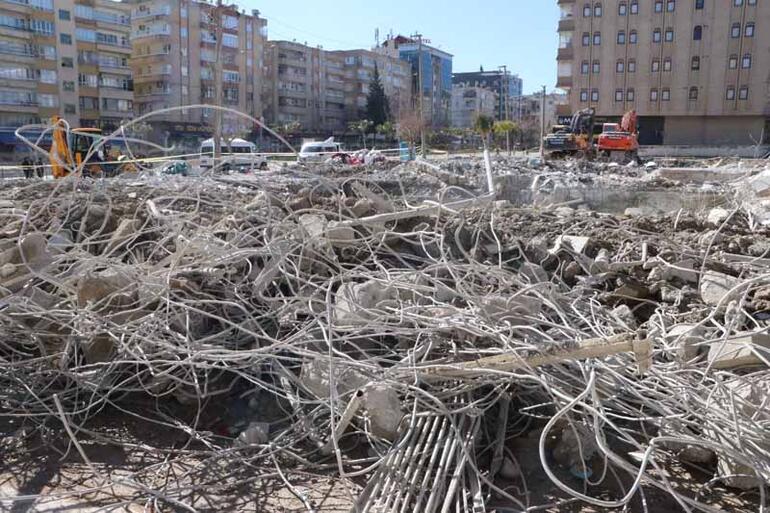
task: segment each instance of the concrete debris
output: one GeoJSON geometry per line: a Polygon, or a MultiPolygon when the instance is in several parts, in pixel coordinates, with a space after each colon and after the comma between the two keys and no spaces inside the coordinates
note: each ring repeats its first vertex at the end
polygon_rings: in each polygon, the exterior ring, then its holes
{"type": "Polygon", "coordinates": [[[715,208],[710,211],[707,218],[707,222],[714,227],[718,227],[722,225],[730,216],[731,212],[723,208],[715,208]]]}
{"type": "Polygon", "coordinates": [[[401,405],[401,401],[397,392],[388,385],[377,384],[368,386],[364,392],[363,403],[364,410],[369,432],[375,436],[387,440],[394,441],[398,438],[399,430],[399,426],[403,417],[403,413],[401,405]]]}
{"type": "Polygon", "coordinates": [[[734,289],[741,285],[742,281],[738,279],[725,274],[713,271],[707,271],[701,276],[700,283],[700,291],[701,297],[704,303],[710,306],[719,306],[717,305],[727,306],[727,302],[728,294],[734,289]]]}
{"type": "Polygon", "coordinates": [[[763,333],[745,333],[723,340],[712,342],[709,351],[709,364],[716,369],[731,369],[750,366],[765,365],[770,361],[770,335],[763,333]]]}

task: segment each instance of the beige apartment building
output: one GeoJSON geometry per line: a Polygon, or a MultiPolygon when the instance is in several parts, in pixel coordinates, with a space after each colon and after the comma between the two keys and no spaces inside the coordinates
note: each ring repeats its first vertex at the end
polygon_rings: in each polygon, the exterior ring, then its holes
{"type": "Polygon", "coordinates": [[[0,5],[0,124],[3,143],[13,144],[13,129],[24,124],[41,122],[55,115],[63,117],[74,127],[85,126],[115,129],[124,119],[132,117],[133,106],[131,73],[128,63],[131,52],[129,6],[110,0],[1,0],[0,5]]]}
{"type": "Polygon", "coordinates": [[[558,77],[557,86],[568,92],[569,109],[560,109],[559,114],[566,115],[588,107],[595,108],[599,119],[617,119],[627,110],[636,109],[640,117],[640,140],[644,144],[699,145],[751,145],[770,135],[770,2],[761,0],[557,0],[562,14],[559,22],[558,77]]]}
{"type": "MultiPolygon", "coordinates": [[[[218,14],[214,5],[200,1],[188,0],[135,1],[131,10],[133,55],[131,61],[135,84],[135,111],[140,115],[167,108],[199,104],[220,104],[260,119],[263,113],[262,97],[263,87],[263,57],[267,34],[267,23],[256,10],[247,15],[235,5],[228,5],[218,14]],[[217,22],[221,17],[222,100],[217,102],[215,91],[217,22]]],[[[171,141],[183,141],[193,145],[203,137],[209,137],[213,128],[213,111],[206,109],[185,109],[149,118],[157,134],[171,141]]],[[[255,129],[254,124],[236,116],[224,115],[223,134],[243,136],[255,129]]]]}
{"type": "Polygon", "coordinates": [[[398,59],[366,50],[328,51],[289,41],[271,41],[266,50],[266,93],[265,117],[271,125],[299,123],[303,132],[322,135],[345,132],[350,121],[362,119],[366,104],[370,84],[377,66],[393,115],[397,118],[399,110],[409,105],[411,94],[410,64],[398,59]]]}
{"type": "Polygon", "coordinates": [[[460,85],[454,84],[452,91],[450,118],[451,128],[469,129],[473,128],[475,121],[481,115],[494,118],[498,115],[499,98],[498,94],[486,88],[460,85]]]}

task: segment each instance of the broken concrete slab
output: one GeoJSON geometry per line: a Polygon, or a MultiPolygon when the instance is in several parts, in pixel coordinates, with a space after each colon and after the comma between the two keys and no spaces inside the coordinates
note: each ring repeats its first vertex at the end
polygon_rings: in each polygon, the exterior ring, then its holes
{"type": "Polygon", "coordinates": [[[549,282],[548,274],[540,265],[529,262],[524,262],[519,269],[519,275],[527,279],[530,284],[549,282]]]}
{"type": "Polygon", "coordinates": [[[770,360],[770,335],[763,333],[743,333],[710,344],[708,360],[711,367],[717,369],[732,369],[751,366],[764,365],[764,360],[757,355],[762,354],[765,361],[770,360]]]}
{"type": "Polygon", "coordinates": [[[737,278],[721,273],[714,271],[707,271],[700,277],[700,286],[699,290],[704,303],[710,306],[716,306],[722,303],[725,307],[727,303],[726,299],[729,292],[739,286],[742,282],[737,278]]]}
{"type": "Polygon", "coordinates": [[[398,436],[399,426],[403,417],[403,413],[400,399],[398,394],[391,386],[383,384],[376,384],[367,386],[364,393],[362,404],[369,429],[372,434],[380,438],[391,441],[395,441],[398,436]]]}
{"type": "Polygon", "coordinates": [[[731,216],[731,212],[723,208],[713,208],[709,213],[707,217],[707,222],[711,225],[715,227],[719,227],[731,216]]]}
{"type": "Polygon", "coordinates": [[[577,236],[559,236],[556,240],[554,245],[550,252],[552,254],[556,254],[563,249],[569,249],[579,254],[583,254],[590,243],[591,239],[589,237],[577,236]]]}
{"type": "Polygon", "coordinates": [[[705,351],[705,346],[698,346],[703,343],[707,331],[704,327],[693,324],[684,323],[673,326],[665,333],[665,338],[668,344],[674,344],[674,351],[678,362],[683,364],[695,360],[701,353],[705,351]]]}

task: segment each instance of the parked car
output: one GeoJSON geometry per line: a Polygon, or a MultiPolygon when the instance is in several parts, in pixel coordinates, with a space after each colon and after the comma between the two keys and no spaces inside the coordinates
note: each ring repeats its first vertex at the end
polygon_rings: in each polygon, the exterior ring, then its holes
{"type": "MultiPolygon", "coordinates": [[[[221,145],[221,160],[218,164],[220,169],[224,171],[236,171],[243,172],[268,169],[268,162],[266,156],[257,153],[255,144],[242,139],[237,138],[231,141],[229,146],[224,140],[221,145]]],[[[210,169],[214,167],[214,161],[213,157],[214,149],[214,143],[213,138],[202,142],[200,148],[200,166],[204,169],[210,169]]]]}
{"type": "Polygon", "coordinates": [[[323,162],[330,158],[347,158],[347,154],[344,153],[339,143],[334,142],[334,138],[330,138],[322,142],[307,142],[302,145],[298,158],[298,162],[323,162]]]}

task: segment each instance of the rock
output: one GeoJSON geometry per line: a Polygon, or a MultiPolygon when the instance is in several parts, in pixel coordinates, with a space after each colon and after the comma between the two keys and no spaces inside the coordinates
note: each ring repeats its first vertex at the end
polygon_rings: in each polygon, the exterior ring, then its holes
{"type": "MultiPolygon", "coordinates": [[[[328,399],[330,396],[330,375],[328,361],[321,357],[314,359],[307,359],[303,362],[300,374],[299,380],[302,385],[319,399],[328,399]]],[[[333,367],[335,388],[339,396],[344,396],[349,394],[355,390],[364,388],[369,382],[368,378],[358,371],[348,366],[343,366],[338,362],[333,367]]]]}
{"type": "Polygon", "coordinates": [[[717,475],[724,477],[722,481],[727,487],[747,491],[759,488],[760,480],[758,477],[749,477],[757,475],[753,468],[737,462],[726,457],[720,457],[717,467],[717,475]],[[739,477],[726,477],[728,476],[741,476],[739,477]]]}
{"type": "Polygon", "coordinates": [[[685,462],[701,465],[705,465],[709,464],[716,459],[716,455],[714,451],[695,445],[688,445],[678,453],[679,459],[685,462]]]}
{"type": "Polygon", "coordinates": [[[674,345],[676,358],[680,363],[684,363],[692,361],[705,351],[705,346],[697,346],[704,341],[706,330],[704,327],[693,324],[678,324],[669,329],[665,336],[667,342],[674,345]]]}
{"type": "Polygon", "coordinates": [[[398,394],[394,389],[387,385],[381,384],[369,386],[365,390],[362,404],[369,427],[369,431],[374,435],[385,440],[394,441],[398,438],[398,428],[403,417],[403,412],[401,406],[401,401],[398,394]]]}
{"type": "Polygon", "coordinates": [[[770,310],[770,287],[764,287],[757,290],[754,295],[753,300],[753,308],[757,311],[766,311],[770,310]]]}
{"type": "Polygon", "coordinates": [[[579,254],[583,254],[590,242],[590,238],[578,236],[560,236],[556,239],[554,247],[549,251],[553,254],[558,253],[561,249],[565,247],[579,254]]]}
{"type": "Polygon", "coordinates": [[[718,227],[722,225],[730,216],[731,212],[723,208],[713,208],[709,213],[707,217],[707,222],[713,226],[718,227]]]}
{"type": "Polygon", "coordinates": [[[17,265],[10,263],[6,263],[0,267],[0,276],[3,278],[9,278],[17,273],[17,265]]]}
{"type": "Polygon", "coordinates": [[[749,366],[763,365],[763,361],[753,353],[759,350],[766,358],[770,349],[770,335],[763,333],[743,333],[731,337],[725,340],[721,340],[711,343],[709,350],[708,360],[712,368],[717,369],[731,369],[749,366]]]}
{"type": "Polygon", "coordinates": [[[728,275],[713,271],[707,271],[701,276],[700,283],[700,291],[701,297],[704,303],[710,306],[716,306],[720,304],[729,291],[741,284],[741,280],[728,275]]]}
{"type": "Polygon", "coordinates": [[[236,441],[237,445],[244,446],[244,447],[267,444],[269,440],[270,425],[266,423],[252,422],[247,429],[240,433],[236,441]]]}
{"type": "Polygon", "coordinates": [[[630,308],[626,305],[620,305],[612,311],[612,315],[618,320],[622,323],[630,330],[635,330],[637,327],[637,322],[635,317],[633,313],[630,308]]]}
{"type": "Polygon", "coordinates": [[[335,322],[350,325],[365,325],[380,313],[370,311],[385,308],[388,302],[397,302],[399,298],[399,291],[395,287],[387,286],[380,282],[372,280],[367,282],[354,284],[343,284],[338,290],[335,296],[334,318],[335,322]]]}
{"type": "Polygon", "coordinates": [[[549,281],[547,272],[539,265],[528,262],[524,262],[519,269],[519,274],[528,280],[530,284],[543,283],[549,281]]]}
{"type": "Polygon", "coordinates": [[[588,428],[580,424],[572,424],[564,427],[557,445],[553,451],[554,459],[561,465],[567,468],[582,466],[584,462],[589,462],[598,451],[594,435],[588,428]]]}

